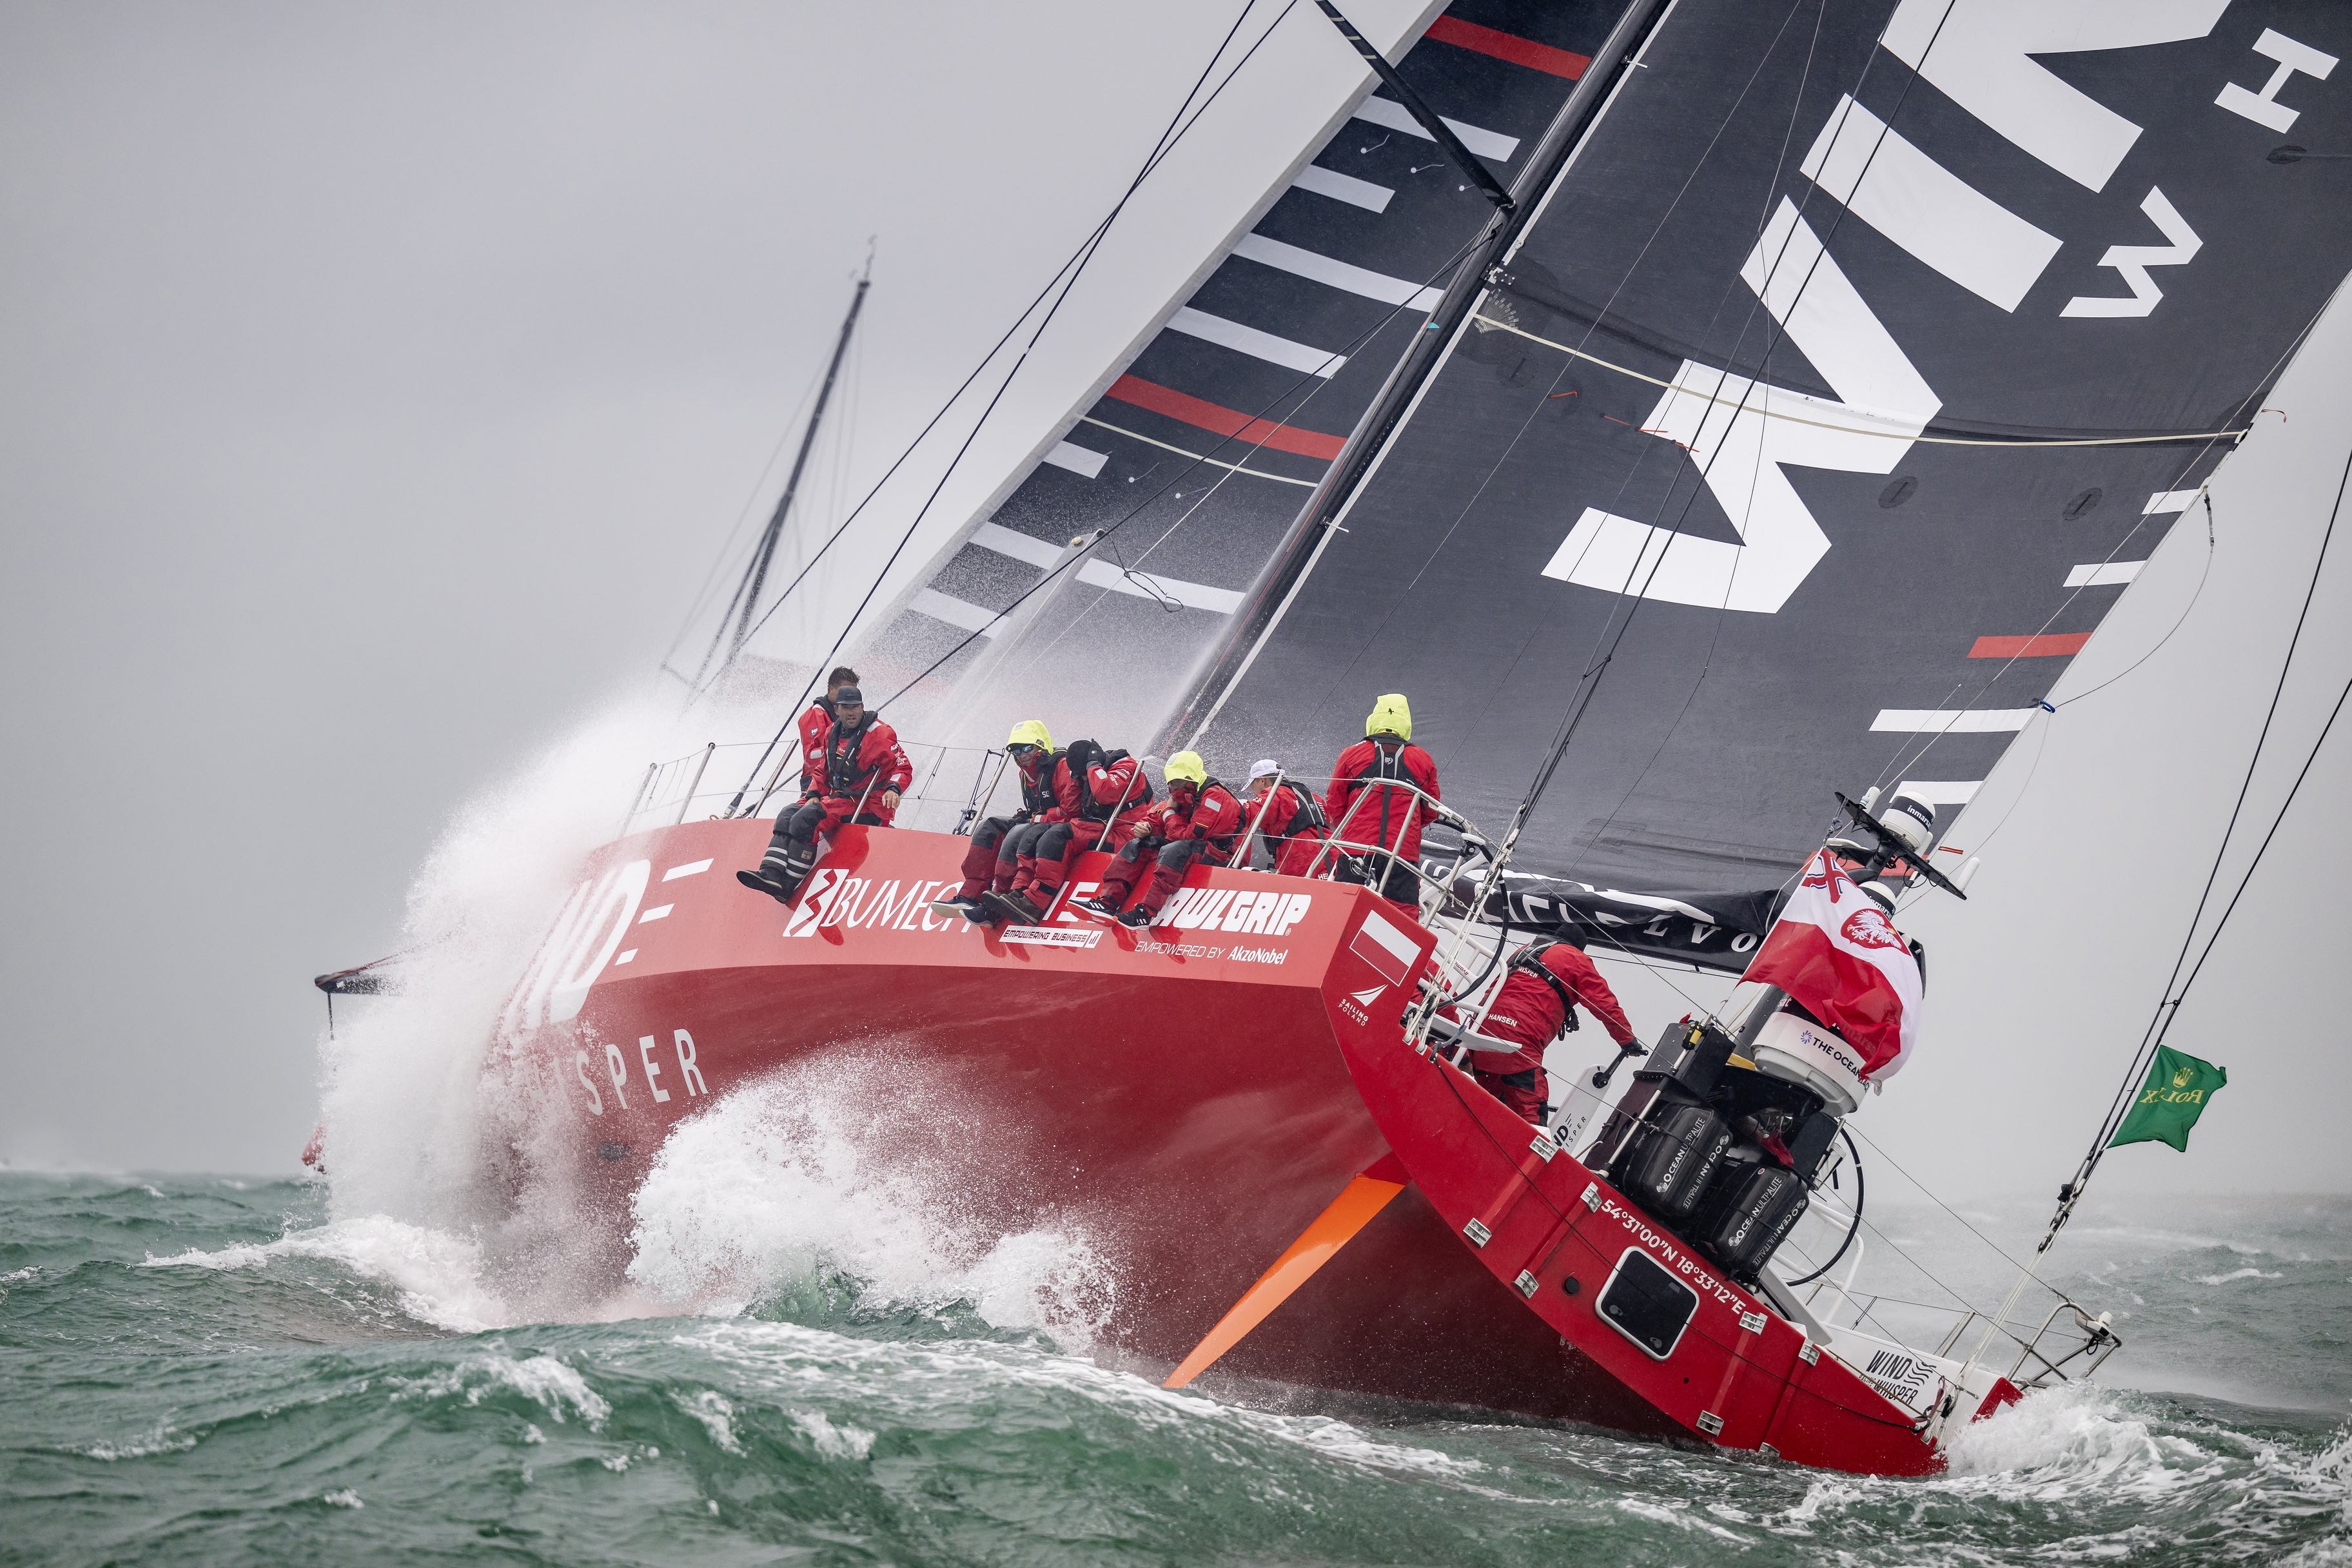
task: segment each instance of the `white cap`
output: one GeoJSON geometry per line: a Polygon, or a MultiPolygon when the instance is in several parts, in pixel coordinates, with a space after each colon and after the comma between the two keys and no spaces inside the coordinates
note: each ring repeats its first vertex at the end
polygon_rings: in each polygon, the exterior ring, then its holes
{"type": "Polygon", "coordinates": [[[1279,763],[1272,758],[1259,760],[1252,764],[1249,775],[1249,781],[1254,782],[1258,778],[1279,773],[1283,771],[1279,763]]]}

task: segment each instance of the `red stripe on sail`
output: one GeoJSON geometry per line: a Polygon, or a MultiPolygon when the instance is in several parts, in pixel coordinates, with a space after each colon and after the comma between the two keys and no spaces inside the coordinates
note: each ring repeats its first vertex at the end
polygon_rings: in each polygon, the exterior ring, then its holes
{"type": "Polygon", "coordinates": [[[1108,396],[1192,426],[1248,443],[1327,461],[1337,459],[1345,443],[1341,437],[1261,419],[1126,374],[1109,387],[1108,396]]]}
{"type": "Polygon", "coordinates": [[[2090,633],[2020,636],[1981,636],[1976,640],[1968,656],[1971,658],[2007,658],[2070,656],[2079,652],[2089,640],[2090,633]]]}
{"type": "Polygon", "coordinates": [[[1591,58],[1447,16],[1440,16],[1425,31],[1426,37],[1572,80],[1579,79],[1591,64],[1591,58]]]}

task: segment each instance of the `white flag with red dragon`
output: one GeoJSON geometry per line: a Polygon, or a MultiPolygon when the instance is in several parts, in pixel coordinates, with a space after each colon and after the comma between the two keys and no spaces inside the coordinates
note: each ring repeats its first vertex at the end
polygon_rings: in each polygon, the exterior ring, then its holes
{"type": "Polygon", "coordinates": [[[1745,973],[1746,981],[1776,985],[1860,1053],[1864,1080],[1880,1081],[1898,1071],[1914,1046],[1924,984],[1916,958],[1885,912],[1824,850],[1819,852],[1745,973]]]}

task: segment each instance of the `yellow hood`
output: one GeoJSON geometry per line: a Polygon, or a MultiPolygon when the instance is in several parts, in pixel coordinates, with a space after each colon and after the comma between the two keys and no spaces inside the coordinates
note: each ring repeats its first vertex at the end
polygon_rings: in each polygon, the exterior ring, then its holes
{"type": "Polygon", "coordinates": [[[1412,718],[1407,698],[1402,694],[1385,694],[1378,697],[1364,727],[1367,737],[1381,734],[1393,734],[1409,741],[1412,734],[1412,718]]]}
{"type": "Polygon", "coordinates": [[[1017,723],[1013,727],[1006,742],[1007,747],[1024,744],[1033,745],[1050,752],[1053,746],[1048,730],[1044,721],[1033,719],[1017,723]]]}
{"type": "Polygon", "coordinates": [[[1171,755],[1163,766],[1163,778],[1171,784],[1179,781],[1190,782],[1197,785],[1204,784],[1207,777],[1203,760],[1196,752],[1183,751],[1171,755]]]}

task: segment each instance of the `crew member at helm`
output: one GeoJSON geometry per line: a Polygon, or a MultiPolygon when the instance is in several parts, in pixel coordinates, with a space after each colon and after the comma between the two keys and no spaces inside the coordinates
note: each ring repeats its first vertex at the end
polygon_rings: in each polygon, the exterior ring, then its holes
{"type": "Polygon", "coordinates": [[[1416,873],[1423,829],[1440,816],[1437,770],[1428,752],[1411,743],[1412,718],[1407,698],[1400,693],[1379,696],[1366,721],[1365,738],[1339,753],[1325,799],[1325,809],[1341,858],[1335,872],[1337,879],[1372,885],[1385,897],[1416,915],[1419,910],[1419,879],[1416,873]],[[1416,788],[1428,797],[1425,801],[1411,792],[1416,788]]]}
{"type": "Polygon", "coordinates": [[[847,821],[887,827],[912,775],[912,767],[891,726],[866,710],[859,689],[845,685],[832,694],[834,718],[824,734],[818,755],[820,772],[797,801],[780,814],[768,847],[757,868],[736,872],[742,884],[788,903],[814,865],[821,846],[847,821]]]}
{"type": "Polygon", "coordinates": [[[1522,1047],[1515,1057],[1490,1050],[1472,1052],[1468,1059],[1473,1077],[1509,1110],[1539,1127],[1548,1121],[1549,1087],[1543,1062],[1545,1050],[1555,1039],[1577,1027],[1575,1009],[1580,1004],[1622,1048],[1636,1041],[1618,998],[1574,937],[1564,937],[1533,942],[1517,953],[1478,1027],[1479,1034],[1522,1047]]]}
{"type": "Polygon", "coordinates": [[[1132,927],[1147,926],[1172,895],[1193,863],[1202,857],[1230,858],[1245,820],[1241,804],[1221,783],[1210,777],[1198,752],[1184,750],[1169,758],[1162,771],[1169,795],[1167,805],[1146,815],[1113,859],[1094,899],[1078,900],[1071,907],[1093,918],[1132,927]],[[1121,912],[1121,907],[1142,877],[1147,861],[1156,866],[1151,881],[1133,908],[1121,912]]]}

